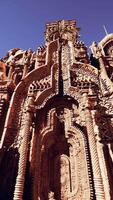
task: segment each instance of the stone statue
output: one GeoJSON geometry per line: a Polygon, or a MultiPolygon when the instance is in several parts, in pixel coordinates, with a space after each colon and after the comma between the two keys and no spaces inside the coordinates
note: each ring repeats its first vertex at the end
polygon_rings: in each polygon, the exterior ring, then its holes
{"type": "Polygon", "coordinates": [[[91,50],[95,58],[100,58],[102,56],[102,52],[101,49],[96,42],[93,42],[90,48],[91,48],[91,50]]]}

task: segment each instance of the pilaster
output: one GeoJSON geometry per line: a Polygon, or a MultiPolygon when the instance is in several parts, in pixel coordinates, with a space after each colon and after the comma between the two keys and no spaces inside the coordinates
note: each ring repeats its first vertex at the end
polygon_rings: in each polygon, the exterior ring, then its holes
{"type": "Polygon", "coordinates": [[[34,106],[34,98],[35,97],[31,96],[29,97],[28,98],[28,105],[26,111],[25,118],[25,122],[23,128],[23,137],[20,151],[20,155],[18,167],[18,173],[16,181],[15,189],[14,193],[14,197],[13,200],[23,200],[24,185],[25,179],[25,174],[26,166],[28,155],[28,148],[30,136],[30,128],[32,124],[32,120],[34,109],[33,110],[34,106]]]}
{"type": "Polygon", "coordinates": [[[96,142],[94,130],[92,117],[91,112],[91,106],[89,100],[88,95],[87,93],[83,93],[83,97],[82,101],[83,99],[84,110],[85,120],[87,132],[88,139],[90,151],[91,157],[92,168],[93,172],[93,176],[95,191],[96,199],[99,200],[105,200],[105,196],[103,184],[100,168],[99,164],[99,160],[97,151],[97,147],[96,142]]]}

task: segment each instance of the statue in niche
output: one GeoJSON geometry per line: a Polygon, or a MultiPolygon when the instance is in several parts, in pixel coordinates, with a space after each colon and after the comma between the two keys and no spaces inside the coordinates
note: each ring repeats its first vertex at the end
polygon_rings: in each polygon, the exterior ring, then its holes
{"type": "Polygon", "coordinates": [[[69,164],[70,166],[68,158],[66,155],[60,155],[56,158],[55,163],[55,178],[56,186],[55,186],[58,198],[62,200],[66,199],[65,200],[68,198],[69,191],[70,193],[70,184],[71,186],[70,182],[71,178],[69,177],[71,176],[70,171],[69,164]]]}
{"type": "Polygon", "coordinates": [[[46,57],[45,52],[46,54],[45,50],[45,46],[42,46],[38,47],[36,54],[36,57],[35,68],[40,67],[40,66],[45,64],[45,55],[46,57]]]}
{"type": "Polygon", "coordinates": [[[25,65],[26,63],[31,64],[32,63],[34,58],[34,54],[31,48],[29,48],[26,52],[25,50],[24,56],[23,54],[25,65]]]}

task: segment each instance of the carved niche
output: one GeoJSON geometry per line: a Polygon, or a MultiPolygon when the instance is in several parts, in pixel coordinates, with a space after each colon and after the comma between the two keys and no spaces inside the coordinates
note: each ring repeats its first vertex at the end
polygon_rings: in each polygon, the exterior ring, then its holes
{"type": "Polygon", "coordinates": [[[86,149],[84,138],[81,132],[73,126],[72,131],[69,127],[71,126],[70,121],[68,121],[66,126],[66,117],[68,120],[68,116],[72,121],[73,111],[70,107],[72,105],[68,105],[69,108],[65,108],[63,104],[70,104],[68,101],[67,103],[63,100],[56,99],[57,104],[55,107],[54,102],[42,109],[39,114],[37,112],[37,120],[39,123],[36,128],[36,132],[38,135],[36,144],[37,144],[35,156],[37,160],[36,159],[34,186],[34,193],[35,199],[48,200],[46,199],[65,200],[85,199],[90,199],[90,186],[87,167],[86,149]],[[44,110],[45,108],[47,116],[44,116],[44,110]],[[51,107],[48,111],[48,106],[51,107]]]}

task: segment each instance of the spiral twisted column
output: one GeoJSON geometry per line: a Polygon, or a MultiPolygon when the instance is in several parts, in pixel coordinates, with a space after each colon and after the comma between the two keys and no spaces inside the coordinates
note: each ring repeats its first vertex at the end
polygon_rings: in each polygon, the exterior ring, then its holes
{"type": "Polygon", "coordinates": [[[28,99],[28,104],[25,115],[25,119],[22,132],[23,137],[22,142],[20,149],[20,155],[18,167],[18,173],[16,181],[14,195],[13,200],[23,200],[23,193],[24,189],[25,175],[26,166],[28,155],[28,148],[30,136],[30,128],[32,124],[32,120],[34,109],[33,110],[34,106],[33,108],[34,101],[34,97],[32,96],[31,95],[28,99]]]}
{"type": "Polygon", "coordinates": [[[99,160],[97,151],[97,147],[96,142],[94,130],[92,117],[90,109],[90,105],[87,93],[84,93],[83,96],[84,111],[86,127],[87,131],[89,145],[91,157],[92,168],[93,172],[93,176],[95,191],[96,199],[99,200],[105,200],[105,195],[104,191],[103,182],[102,178],[99,164],[99,160]]]}

